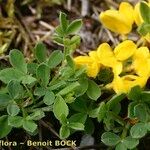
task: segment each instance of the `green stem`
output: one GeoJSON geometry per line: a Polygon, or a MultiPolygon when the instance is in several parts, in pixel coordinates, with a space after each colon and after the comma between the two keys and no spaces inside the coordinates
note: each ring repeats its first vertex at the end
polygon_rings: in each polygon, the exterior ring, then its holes
{"type": "Polygon", "coordinates": [[[124,139],[127,135],[128,130],[130,126],[130,123],[128,121],[124,128],[122,133],[121,138],[124,139]]]}
{"type": "Polygon", "coordinates": [[[27,113],[23,107],[21,107],[22,112],[23,116],[23,118],[26,118],[27,114],[27,113]]]}
{"type": "Polygon", "coordinates": [[[25,84],[23,84],[27,91],[34,104],[35,104],[35,100],[32,93],[25,84]]]}
{"type": "Polygon", "coordinates": [[[108,113],[113,119],[121,125],[124,126],[126,123],[122,118],[113,112],[112,111],[108,113]]]}

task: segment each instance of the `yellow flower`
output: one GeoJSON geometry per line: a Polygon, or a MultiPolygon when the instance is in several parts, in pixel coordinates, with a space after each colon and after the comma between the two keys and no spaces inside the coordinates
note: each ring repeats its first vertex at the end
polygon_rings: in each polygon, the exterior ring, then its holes
{"type": "Polygon", "coordinates": [[[105,27],[114,32],[121,34],[125,34],[129,33],[132,29],[132,25],[134,21],[133,14],[133,8],[131,4],[130,6],[130,4],[126,2],[122,2],[119,7],[119,8],[118,12],[117,10],[107,10],[101,13],[99,17],[101,22],[105,27]]]}
{"type": "Polygon", "coordinates": [[[74,59],[75,64],[79,67],[84,66],[85,66],[87,71],[87,75],[90,77],[91,77],[95,78],[99,72],[100,70],[100,64],[99,64],[95,61],[94,60],[95,58],[94,57],[86,56],[79,56],[75,58],[74,59]]]}
{"type": "Polygon", "coordinates": [[[113,81],[110,83],[106,85],[106,87],[111,88],[117,93],[125,93],[129,92],[131,88],[137,85],[141,86],[139,87],[144,87],[150,75],[150,55],[149,50],[147,47],[143,47],[137,48],[136,44],[132,41],[130,40],[126,40],[114,47],[114,50],[106,43],[101,44],[96,51],[91,51],[88,56],[81,56],[74,58],[74,60],[77,66],[86,66],[87,70],[87,74],[89,77],[93,77],[95,78],[100,71],[100,67],[107,68],[107,67],[111,68],[114,75],[113,81]]]}
{"type": "MultiPolygon", "coordinates": [[[[142,17],[140,13],[140,3],[137,3],[134,8],[134,14],[133,12],[134,20],[137,26],[139,26],[144,22],[142,17]]],[[[150,33],[148,33],[148,35],[147,33],[145,37],[144,35],[144,39],[146,39],[149,43],[150,41],[150,33]]],[[[146,4],[150,5],[150,0],[149,3],[146,4]]]]}
{"type": "Polygon", "coordinates": [[[137,85],[138,85],[141,87],[143,87],[146,83],[150,74],[150,59],[149,61],[150,56],[149,51],[147,47],[143,47],[137,48],[135,43],[131,42],[133,41],[127,40],[117,45],[113,52],[110,46],[106,43],[100,45],[97,51],[99,59],[99,62],[106,67],[111,67],[114,74],[114,77],[113,82],[105,86],[110,88],[110,87],[117,93],[126,93],[133,87],[137,85]]]}

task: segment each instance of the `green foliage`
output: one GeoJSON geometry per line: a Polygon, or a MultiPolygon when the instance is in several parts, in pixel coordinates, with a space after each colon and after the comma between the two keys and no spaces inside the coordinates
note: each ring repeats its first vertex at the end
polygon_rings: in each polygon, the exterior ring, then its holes
{"type": "Polygon", "coordinates": [[[94,100],[96,100],[100,97],[101,93],[101,91],[99,87],[94,81],[90,80],[88,80],[88,88],[86,94],[87,92],[88,97],[94,100]]]}
{"type": "Polygon", "coordinates": [[[138,31],[141,35],[145,36],[146,34],[150,32],[150,14],[149,16],[150,12],[150,8],[145,2],[141,2],[140,5],[140,9],[141,15],[144,21],[144,23],[143,23],[138,27],[138,31]]]}
{"type": "Polygon", "coordinates": [[[6,137],[7,135],[8,134],[9,134],[12,128],[8,123],[8,116],[6,115],[4,115],[0,117],[0,126],[1,130],[0,134],[0,138],[6,137]]]}
{"type": "MultiPolygon", "coordinates": [[[[88,114],[82,113],[76,113],[70,116],[70,105],[75,102],[78,97],[85,95],[88,88],[88,79],[85,73],[85,69],[80,69],[76,68],[75,64],[72,57],[71,53],[66,53],[66,49],[70,49],[75,50],[76,46],[80,43],[80,37],[77,35],[73,35],[80,29],[82,22],[81,20],[76,20],[70,23],[67,19],[66,14],[60,12],[60,26],[56,28],[56,34],[57,38],[61,38],[64,48],[63,52],[60,50],[55,50],[48,56],[47,50],[45,45],[41,42],[36,45],[33,51],[34,53],[34,57],[31,61],[27,62],[23,55],[21,51],[15,49],[10,51],[9,56],[10,68],[5,68],[0,71],[0,80],[2,83],[2,88],[7,89],[3,92],[0,91],[0,111],[2,115],[0,119],[0,126],[2,130],[0,133],[0,138],[5,137],[10,132],[12,128],[22,128],[28,132],[34,134],[38,127],[37,122],[45,116],[45,112],[50,112],[51,115],[54,115],[55,119],[59,120],[62,126],[60,129],[60,136],[62,139],[68,137],[73,131],[80,130],[84,130],[84,125],[88,114]],[[82,87],[85,82],[86,84],[85,88],[82,87]],[[78,94],[78,89],[82,89],[78,94]]],[[[96,100],[101,94],[96,94],[96,100]]]]}
{"type": "Polygon", "coordinates": [[[101,139],[102,137],[101,141],[107,145],[109,146],[113,146],[119,143],[121,139],[120,138],[119,136],[113,133],[109,132],[105,132],[105,134],[104,132],[102,136],[101,139]]]}
{"type": "Polygon", "coordinates": [[[71,22],[70,23],[68,19],[67,21],[67,17],[66,14],[65,14],[61,12],[59,16],[60,25],[56,28],[54,37],[53,38],[55,42],[63,46],[64,46],[64,51],[65,57],[68,55],[70,55],[80,43],[80,37],[77,35],[73,35],[75,34],[79,31],[82,25],[82,20],[80,19],[75,20],[71,22]]]}
{"type": "MultiPolygon", "coordinates": [[[[87,134],[93,134],[95,128],[94,124],[97,120],[96,126],[103,126],[105,130],[101,130],[102,135],[101,140],[104,144],[118,150],[135,149],[139,143],[139,140],[149,133],[150,129],[150,94],[149,90],[145,91],[138,86],[133,87],[128,94],[121,93],[119,94],[106,93],[105,89],[101,89],[102,86],[108,83],[111,79],[107,78],[110,74],[109,70],[104,71],[104,74],[99,74],[98,80],[100,84],[96,83],[97,79],[88,78],[85,72],[86,68],[84,67],[78,68],[75,64],[72,53],[80,43],[80,38],[76,33],[80,30],[82,23],[81,19],[70,22],[67,18],[67,15],[61,12],[59,17],[60,25],[55,29],[54,41],[63,46],[63,50],[54,50],[49,56],[45,46],[42,42],[37,44],[34,49],[34,58],[28,63],[20,50],[10,50],[9,57],[10,67],[0,70],[0,81],[2,82],[0,92],[0,111],[1,115],[0,120],[0,138],[6,137],[13,128],[23,128],[28,133],[33,135],[37,133],[39,120],[45,117],[48,113],[53,118],[51,123],[56,122],[60,124],[59,135],[61,139],[66,139],[73,133],[77,131],[81,131],[87,134]],[[127,110],[123,108],[127,106],[127,110]]],[[[144,22],[148,23],[149,18],[145,16],[144,22]]],[[[142,2],[141,7],[141,11],[146,6],[142,2]]],[[[146,9],[143,11],[147,11],[147,7],[146,9]]]]}

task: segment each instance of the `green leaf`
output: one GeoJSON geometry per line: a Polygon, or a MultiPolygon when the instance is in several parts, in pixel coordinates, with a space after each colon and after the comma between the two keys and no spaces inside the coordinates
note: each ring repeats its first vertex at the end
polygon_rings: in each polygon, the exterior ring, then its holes
{"type": "Polygon", "coordinates": [[[134,138],[141,138],[145,136],[147,132],[147,129],[145,123],[139,123],[135,124],[135,125],[131,127],[130,132],[130,133],[133,139],[134,138]]]}
{"type": "Polygon", "coordinates": [[[61,27],[61,25],[60,25],[56,27],[55,29],[56,35],[57,33],[59,37],[64,37],[65,35],[61,27]]]}
{"type": "Polygon", "coordinates": [[[94,125],[93,120],[92,122],[91,118],[88,117],[85,123],[85,125],[84,130],[86,134],[90,134],[90,135],[94,133],[95,126],[94,125]]]}
{"type": "Polygon", "coordinates": [[[67,105],[64,100],[61,96],[57,96],[57,98],[55,100],[53,108],[53,112],[56,118],[59,120],[62,114],[63,114],[67,117],[69,113],[69,110],[67,105]]]}
{"type": "Polygon", "coordinates": [[[121,143],[117,144],[115,150],[127,150],[126,146],[122,143],[120,142],[121,143]]]}
{"type": "Polygon", "coordinates": [[[8,114],[12,116],[16,116],[20,111],[20,109],[16,103],[12,103],[7,106],[7,110],[8,114]]]}
{"type": "Polygon", "coordinates": [[[88,97],[92,99],[93,100],[97,100],[101,95],[101,90],[99,86],[93,81],[89,79],[88,84],[88,88],[86,94],[87,92],[88,97]]]}
{"type": "Polygon", "coordinates": [[[39,43],[35,46],[34,50],[35,56],[37,60],[41,63],[45,61],[46,61],[46,54],[47,52],[46,47],[43,43],[39,43]]]}
{"type": "Polygon", "coordinates": [[[70,84],[60,91],[59,90],[58,95],[64,95],[68,94],[68,93],[73,91],[75,89],[80,85],[78,82],[74,82],[70,84]]]}
{"type": "Polygon", "coordinates": [[[78,45],[80,44],[81,39],[79,35],[74,35],[71,39],[71,40],[70,44],[73,45],[73,44],[78,45]]]}
{"type": "Polygon", "coordinates": [[[148,33],[150,32],[150,22],[149,24],[147,23],[142,23],[138,28],[137,30],[140,34],[144,36],[148,33]]]}
{"type": "Polygon", "coordinates": [[[0,94],[0,107],[6,107],[12,99],[11,99],[9,95],[5,94],[0,94]]]}
{"type": "Polygon", "coordinates": [[[141,97],[141,90],[140,86],[136,86],[132,88],[129,93],[128,96],[129,99],[135,101],[139,101],[141,97]]]}
{"type": "Polygon", "coordinates": [[[31,84],[36,82],[38,80],[30,75],[26,75],[22,77],[22,84],[31,84]]]}
{"type": "Polygon", "coordinates": [[[130,119],[135,118],[134,107],[139,103],[135,102],[131,102],[128,106],[128,116],[130,119]]]}
{"type": "Polygon", "coordinates": [[[127,95],[123,94],[116,95],[118,94],[115,95],[108,101],[106,105],[107,105],[109,110],[112,110],[114,107],[116,105],[126,97],[126,96],[127,95]]]}
{"type": "Polygon", "coordinates": [[[130,136],[126,137],[123,141],[123,144],[129,149],[133,149],[134,148],[139,144],[139,140],[137,139],[135,139],[130,136]]]}
{"type": "Polygon", "coordinates": [[[37,125],[34,121],[30,120],[24,120],[23,123],[23,128],[27,131],[32,133],[37,129],[37,125]]]}
{"type": "Polygon", "coordinates": [[[45,88],[41,87],[36,87],[34,92],[34,96],[35,95],[40,97],[45,95],[47,90],[45,88]]]}
{"type": "Polygon", "coordinates": [[[84,113],[78,113],[73,115],[68,119],[70,123],[72,122],[76,122],[84,124],[87,118],[87,115],[84,113]]]}
{"type": "Polygon", "coordinates": [[[66,58],[68,64],[74,71],[75,69],[75,63],[73,59],[70,55],[67,55],[66,58]]]}
{"type": "Polygon", "coordinates": [[[23,76],[23,74],[19,71],[13,68],[7,68],[0,71],[0,80],[5,83],[7,84],[8,83],[12,80],[22,81],[21,80],[21,79],[23,76]]]}
{"type": "Polygon", "coordinates": [[[99,107],[91,110],[89,113],[89,117],[94,118],[98,118],[98,121],[102,121],[102,120],[106,115],[107,111],[106,106],[104,102],[101,102],[99,107]]]}
{"type": "Polygon", "coordinates": [[[50,81],[50,85],[49,90],[55,90],[59,88],[64,87],[66,84],[66,82],[62,80],[57,80],[56,82],[52,83],[50,81]]]}
{"type": "MultiPolygon", "coordinates": [[[[74,73],[75,73],[73,69],[69,66],[68,66],[61,68],[60,72],[61,76],[61,79],[62,77],[65,81],[65,79],[69,79],[70,77],[70,81],[73,75],[74,77],[74,73]]],[[[75,80],[74,78],[73,81],[75,80]]]]}
{"type": "Polygon", "coordinates": [[[119,136],[113,133],[109,132],[106,132],[102,134],[101,141],[108,146],[114,146],[119,143],[121,139],[120,138],[119,136]]]}
{"type": "Polygon", "coordinates": [[[53,41],[60,45],[63,45],[63,38],[58,36],[59,35],[54,35],[53,37],[53,41]]]}
{"type": "Polygon", "coordinates": [[[86,67],[84,66],[79,67],[81,68],[77,68],[76,72],[75,70],[75,75],[74,75],[76,78],[81,76],[82,75],[86,73],[86,67]]]}
{"type": "Polygon", "coordinates": [[[12,99],[17,99],[21,98],[24,91],[23,88],[19,82],[15,80],[11,80],[8,84],[7,86],[8,92],[12,99]]]}
{"type": "Polygon", "coordinates": [[[4,115],[0,117],[0,130],[1,128],[0,133],[0,139],[6,137],[10,132],[12,128],[9,124],[8,126],[8,116],[6,115],[4,115]]]}
{"type": "Polygon", "coordinates": [[[101,102],[99,108],[99,113],[97,117],[99,122],[103,120],[106,115],[106,114],[108,110],[106,104],[103,102],[101,102]]]}
{"type": "Polygon", "coordinates": [[[142,17],[144,21],[144,22],[149,23],[150,23],[150,9],[148,5],[144,2],[141,2],[140,5],[140,12],[142,17]]]}
{"type": "Polygon", "coordinates": [[[80,77],[78,81],[80,85],[79,84],[78,88],[75,89],[75,95],[78,97],[82,95],[87,91],[88,87],[88,79],[85,77],[81,77],[81,79],[80,77]]]}
{"type": "Polygon", "coordinates": [[[78,20],[74,20],[73,23],[72,21],[70,25],[69,23],[69,25],[66,32],[68,33],[66,34],[75,34],[76,33],[81,29],[82,25],[82,20],[81,19],[76,19],[78,20]]]}
{"type": "Polygon", "coordinates": [[[19,116],[9,116],[8,119],[8,125],[18,128],[22,126],[23,124],[23,117],[19,116]]]}
{"type": "Polygon", "coordinates": [[[142,122],[146,122],[148,118],[148,114],[147,109],[145,105],[146,104],[140,103],[138,104],[134,107],[134,113],[137,118],[142,122]]]}
{"type": "Polygon", "coordinates": [[[68,137],[69,137],[70,133],[70,129],[66,126],[61,126],[59,133],[60,137],[60,139],[64,139],[68,137]]]}
{"type": "Polygon", "coordinates": [[[65,13],[61,12],[60,13],[59,17],[60,23],[60,25],[64,33],[66,31],[68,24],[68,20],[66,18],[67,15],[65,13]]]}
{"type": "Polygon", "coordinates": [[[75,122],[71,122],[71,124],[70,122],[68,126],[73,129],[76,130],[84,130],[84,125],[81,123],[75,122]]]}
{"type": "Polygon", "coordinates": [[[75,102],[71,104],[71,106],[75,111],[83,113],[87,113],[88,110],[86,100],[85,99],[81,99],[81,97],[79,97],[79,98],[75,100],[75,102]]]}
{"type": "Polygon", "coordinates": [[[39,81],[40,80],[42,82],[42,86],[46,87],[49,82],[50,76],[50,70],[48,66],[44,64],[42,64],[38,66],[36,74],[39,81]]]}
{"type": "Polygon", "coordinates": [[[141,101],[144,102],[150,103],[150,91],[142,91],[141,96],[141,101]]]}
{"type": "Polygon", "coordinates": [[[54,93],[51,91],[47,91],[43,99],[43,102],[47,105],[52,105],[54,103],[55,97],[54,93]]]}
{"type": "Polygon", "coordinates": [[[119,103],[115,105],[113,105],[115,106],[111,108],[112,110],[112,112],[116,113],[114,114],[119,114],[121,110],[121,104],[119,103]]]}
{"type": "Polygon", "coordinates": [[[59,50],[55,50],[54,53],[53,51],[49,57],[48,61],[48,65],[50,68],[54,68],[61,63],[64,57],[62,52],[59,50]]]}
{"type": "Polygon", "coordinates": [[[44,116],[45,118],[45,113],[41,110],[37,110],[33,112],[33,113],[26,117],[26,120],[39,120],[43,118],[44,116]]]}
{"type": "Polygon", "coordinates": [[[150,131],[150,122],[148,122],[145,124],[148,131],[150,131]]]}
{"type": "Polygon", "coordinates": [[[10,58],[10,62],[13,67],[24,73],[27,73],[27,65],[24,58],[23,54],[18,50],[14,49],[15,50],[11,50],[9,54],[10,58]]]}
{"type": "Polygon", "coordinates": [[[36,74],[36,70],[38,66],[38,64],[36,63],[31,62],[33,63],[28,63],[27,65],[27,69],[29,74],[36,74]]]}
{"type": "Polygon", "coordinates": [[[62,114],[60,118],[60,120],[59,120],[62,125],[67,125],[69,123],[68,120],[64,114],[62,114]]]}

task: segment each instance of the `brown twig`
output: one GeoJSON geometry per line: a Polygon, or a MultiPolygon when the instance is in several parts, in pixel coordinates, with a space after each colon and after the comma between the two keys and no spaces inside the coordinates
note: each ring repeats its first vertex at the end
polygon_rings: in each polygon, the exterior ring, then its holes
{"type": "Polygon", "coordinates": [[[39,121],[41,125],[45,127],[53,133],[56,137],[60,139],[59,134],[52,128],[50,127],[52,126],[50,126],[42,120],[39,121]]]}

